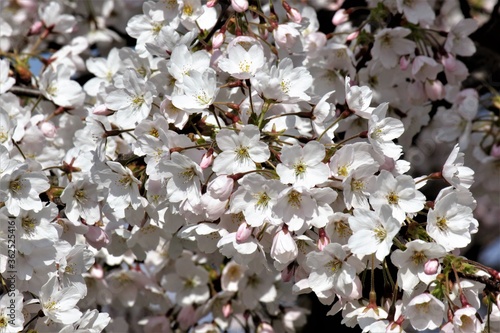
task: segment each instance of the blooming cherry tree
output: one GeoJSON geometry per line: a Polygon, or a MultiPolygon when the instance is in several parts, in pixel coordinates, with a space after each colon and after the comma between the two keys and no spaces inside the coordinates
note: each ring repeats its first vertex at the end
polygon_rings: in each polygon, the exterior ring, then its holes
{"type": "Polygon", "coordinates": [[[466,257],[476,235],[497,223],[500,168],[499,94],[488,74],[478,75],[468,58],[481,52],[478,35],[494,26],[480,20],[490,10],[486,3],[467,6],[457,0],[431,2],[422,0],[368,1],[353,5],[353,1],[151,0],[142,2],[110,0],[85,2],[85,7],[70,1],[22,1],[3,2],[0,17],[0,308],[0,332],[283,332],[312,331],[316,316],[297,297],[310,294],[343,318],[341,324],[368,332],[408,332],[439,329],[443,332],[496,332],[500,321],[500,273],[494,268],[466,257]],[[316,12],[321,6],[330,11],[333,27],[329,32],[316,12]]]}

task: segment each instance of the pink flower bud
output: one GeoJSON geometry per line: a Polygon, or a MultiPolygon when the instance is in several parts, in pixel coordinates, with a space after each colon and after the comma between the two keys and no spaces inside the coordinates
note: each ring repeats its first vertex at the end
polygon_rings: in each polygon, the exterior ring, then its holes
{"type": "Polygon", "coordinates": [[[297,9],[293,8],[290,8],[290,11],[288,12],[287,13],[288,18],[293,22],[298,24],[301,23],[302,19],[302,17],[300,13],[297,9]]]}
{"type": "Polygon", "coordinates": [[[249,225],[245,222],[243,222],[239,227],[237,231],[236,238],[236,239],[238,243],[246,241],[250,236],[252,233],[252,228],[248,226],[249,225]]]}
{"type": "Polygon", "coordinates": [[[318,249],[321,251],[330,243],[330,240],[325,231],[324,228],[320,228],[319,231],[318,249]]]}
{"type": "Polygon", "coordinates": [[[273,333],[275,332],[272,326],[268,323],[263,322],[258,326],[257,331],[257,333],[273,333]]]}
{"type": "Polygon", "coordinates": [[[248,0],[231,0],[231,5],[233,9],[234,10],[240,13],[245,11],[248,9],[249,3],[248,5],[248,0]]]}
{"type": "Polygon", "coordinates": [[[212,48],[215,49],[219,49],[220,47],[224,42],[225,38],[225,34],[220,32],[221,31],[217,31],[214,35],[212,41],[212,48]]]}
{"type": "Polygon", "coordinates": [[[95,115],[99,115],[106,116],[111,114],[113,113],[109,110],[107,108],[105,104],[99,104],[101,105],[97,105],[92,109],[92,113],[95,115]]]}
{"type": "Polygon", "coordinates": [[[228,318],[231,314],[233,311],[231,303],[227,303],[222,306],[222,312],[225,318],[228,318]]]}
{"type": "Polygon", "coordinates": [[[359,31],[355,31],[347,35],[346,39],[347,41],[351,41],[355,39],[359,36],[359,31]]]}
{"type": "Polygon", "coordinates": [[[424,270],[425,274],[429,275],[433,275],[437,273],[440,265],[439,260],[435,259],[429,259],[424,265],[424,270]]]}
{"type": "Polygon", "coordinates": [[[285,282],[285,283],[290,281],[294,275],[295,267],[292,262],[292,264],[288,265],[286,268],[281,271],[281,277],[283,282],[285,282]]]}
{"type": "Polygon", "coordinates": [[[346,11],[346,10],[342,8],[336,11],[332,19],[332,23],[337,26],[344,23],[348,21],[349,17],[349,15],[346,11]]]}
{"type": "Polygon", "coordinates": [[[234,180],[226,175],[222,175],[217,177],[208,184],[207,189],[207,193],[216,198],[223,201],[229,198],[232,192],[234,185],[234,180]]]}
{"type": "Polygon", "coordinates": [[[493,145],[490,152],[490,156],[497,158],[500,158],[500,143],[497,143],[493,145]]]}
{"type": "Polygon", "coordinates": [[[401,70],[404,71],[408,68],[411,62],[409,58],[410,57],[402,56],[400,59],[399,63],[400,67],[401,70]]]}
{"type": "Polygon", "coordinates": [[[205,169],[209,167],[212,163],[214,159],[213,154],[213,150],[211,147],[203,156],[201,161],[200,166],[203,169],[205,169]]]}
{"type": "Polygon", "coordinates": [[[52,122],[43,121],[38,125],[42,133],[43,133],[45,137],[50,138],[54,138],[57,130],[55,126],[52,122]]]}
{"type": "Polygon", "coordinates": [[[29,30],[28,35],[29,36],[36,35],[40,34],[43,28],[43,24],[41,21],[37,21],[33,23],[29,30]]]}
{"type": "Polygon", "coordinates": [[[445,90],[443,84],[438,80],[432,80],[434,81],[427,80],[424,85],[424,88],[427,96],[430,100],[434,101],[443,99],[445,95],[445,90]]]}
{"type": "Polygon", "coordinates": [[[194,307],[191,305],[186,306],[182,307],[177,316],[177,320],[181,329],[181,330],[185,331],[197,322],[197,320],[194,307]]]}
{"type": "Polygon", "coordinates": [[[217,6],[218,0],[208,0],[206,6],[209,8],[214,7],[216,4],[217,6]]]}
{"type": "Polygon", "coordinates": [[[446,55],[448,56],[443,56],[441,59],[441,61],[446,71],[454,72],[456,70],[457,66],[457,61],[455,57],[451,54],[446,55]]]}
{"type": "Polygon", "coordinates": [[[102,266],[98,264],[94,264],[91,268],[90,270],[90,274],[93,278],[98,279],[102,279],[104,276],[104,271],[102,266]]]}
{"type": "Polygon", "coordinates": [[[90,225],[89,224],[87,233],[84,235],[88,243],[92,246],[98,250],[107,245],[110,241],[108,236],[106,232],[99,227],[90,225]]]}

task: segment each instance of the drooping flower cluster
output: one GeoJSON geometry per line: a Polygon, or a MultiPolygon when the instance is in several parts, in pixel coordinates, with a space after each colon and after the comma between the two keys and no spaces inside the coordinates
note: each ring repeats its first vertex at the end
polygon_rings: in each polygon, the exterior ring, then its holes
{"type": "Polygon", "coordinates": [[[298,3],[237,0],[231,1],[170,0],[146,1],[138,8],[132,1],[89,1],[85,9],[60,1],[23,1],[19,8],[7,4],[0,17],[0,241],[0,272],[4,288],[0,301],[0,330],[50,332],[144,332],[252,330],[260,332],[291,332],[305,324],[309,312],[295,303],[298,294],[314,293],[323,304],[332,305],[329,315],[341,312],[345,326],[360,326],[363,332],[397,332],[441,328],[444,332],[489,330],[500,323],[500,273],[458,255],[471,241],[480,224],[472,213],[478,204],[471,193],[498,195],[500,188],[481,174],[477,183],[461,149],[470,149],[478,171],[493,177],[499,173],[498,109],[478,111],[479,93],[461,86],[469,72],[459,57],[473,56],[476,48],[468,36],[478,27],[475,19],[448,21],[449,14],[425,1],[370,1],[354,21],[355,9],[333,8],[335,32],[321,33],[314,8],[298,3]],[[416,157],[426,133],[438,143],[449,142],[448,158],[423,169],[416,157]],[[133,49],[120,44],[125,33],[136,41],[133,49]],[[35,58],[42,62],[40,73],[30,73],[35,58]],[[482,291],[488,312],[479,314],[482,291]],[[425,193],[430,186],[438,186],[437,196],[425,193]],[[381,269],[384,281],[374,279],[381,269]],[[58,45],[56,52],[43,53],[58,45]]]}

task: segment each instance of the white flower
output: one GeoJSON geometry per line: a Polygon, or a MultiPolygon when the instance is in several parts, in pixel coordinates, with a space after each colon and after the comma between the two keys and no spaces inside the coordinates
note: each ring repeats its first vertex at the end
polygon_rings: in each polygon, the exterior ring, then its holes
{"type": "Polygon", "coordinates": [[[388,103],[382,103],[374,110],[369,119],[368,128],[368,139],[376,152],[380,154],[396,160],[400,157],[402,150],[402,146],[394,144],[393,140],[398,138],[404,133],[404,124],[398,119],[389,117],[385,117],[388,106],[388,103]]]}
{"type": "Polygon", "coordinates": [[[67,324],[71,324],[77,321],[83,315],[76,307],[77,302],[84,296],[77,287],[60,288],[57,281],[57,277],[54,273],[47,283],[42,286],[39,297],[43,312],[47,317],[57,323],[67,324]]]}
{"type": "Polygon", "coordinates": [[[310,268],[311,272],[308,278],[309,284],[312,290],[316,293],[320,293],[331,289],[338,294],[346,297],[350,295],[353,288],[354,281],[356,277],[356,272],[355,268],[346,262],[347,254],[340,244],[334,243],[330,243],[320,252],[311,252],[307,254],[306,265],[310,268]]]}
{"type": "Polygon", "coordinates": [[[239,281],[238,288],[238,297],[246,308],[251,310],[256,308],[259,304],[259,302],[268,303],[273,303],[277,296],[277,291],[274,285],[276,277],[275,271],[267,270],[261,267],[260,270],[255,269],[246,271],[244,277],[239,281]]]}
{"type": "Polygon", "coordinates": [[[172,202],[182,202],[187,199],[192,204],[198,203],[201,199],[201,184],[204,180],[201,167],[188,157],[177,152],[173,152],[169,161],[162,162],[166,170],[165,175],[170,178],[167,184],[168,199],[172,202]]]}
{"type": "Polygon", "coordinates": [[[423,293],[413,298],[406,307],[405,316],[410,322],[413,327],[419,331],[428,329],[432,330],[438,328],[441,324],[444,318],[445,312],[445,306],[439,299],[428,293],[423,293]]]}
{"type": "Polygon", "coordinates": [[[117,48],[113,48],[108,54],[107,58],[90,58],[86,60],[86,64],[87,70],[96,76],[88,81],[84,84],[83,88],[88,94],[92,96],[96,96],[99,91],[101,85],[105,87],[112,85],[112,80],[121,67],[121,62],[119,56],[119,52],[117,48]]]}
{"type": "Polygon", "coordinates": [[[183,257],[175,261],[175,273],[167,274],[161,281],[162,286],[167,290],[175,293],[175,299],[178,304],[183,306],[193,304],[193,303],[200,304],[208,300],[209,296],[208,279],[208,272],[200,266],[195,265],[190,257],[183,257]]]}
{"type": "Polygon", "coordinates": [[[383,169],[377,177],[375,190],[371,195],[369,200],[374,209],[378,209],[383,205],[388,205],[392,210],[392,216],[402,223],[405,219],[407,213],[414,213],[418,212],[424,208],[426,198],[421,192],[415,189],[415,182],[411,176],[406,175],[402,175],[395,177],[389,172],[383,169]]]}
{"type": "Polygon", "coordinates": [[[396,67],[399,63],[400,56],[413,53],[416,46],[414,42],[408,39],[404,38],[410,34],[411,30],[401,27],[397,27],[392,29],[388,28],[382,29],[376,33],[373,47],[371,50],[371,56],[381,62],[383,67],[388,69],[396,67]]]}
{"type": "Polygon", "coordinates": [[[369,119],[374,108],[370,106],[373,94],[371,89],[367,86],[351,86],[350,79],[349,77],[346,77],[345,82],[346,102],[350,110],[360,117],[367,119],[369,119]]]}
{"type": "Polygon", "coordinates": [[[322,162],[325,156],[325,147],[320,143],[316,141],[310,141],[303,147],[296,145],[290,146],[286,145],[282,148],[280,158],[282,163],[277,165],[276,170],[280,177],[280,181],[285,184],[291,184],[294,186],[302,186],[309,188],[322,183],[328,179],[330,172],[329,168],[326,164],[322,162]]]}
{"type": "Polygon", "coordinates": [[[453,149],[448,158],[444,164],[442,172],[443,178],[451,184],[459,189],[468,189],[473,184],[474,180],[473,175],[474,175],[474,171],[468,167],[464,166],[464,153],[460,152],[460,148],[458,144],[456,144],[453,149]]]}
{"type": "Polygon", "coordinates": [[[132,70],[126,70],[123,76],[123,88],[110,90],[105,99],[107,107],[112,110],[117,110],[115,115],[117,124],[125,128],[129,128],[134,124],[136,124],[147,118],[150,112],[153,100],[153,95],[156,94],[156,89],[153,83],[145,80],[132,70]]]}
{"type": "Polygon", "coordinates": [[[9,77],[9,68],[10,64],[8,60],[4,59],[0,59],[0,94],[3,94],[11,88],[15,83],[15,79],[11,77],[9,77]]]}
{"type": "Polygon", "coordinates": [[[266,143],[260,141],[260,131],[255,125],[247,125],[238,133],[232,130],[223,129],[217,134],[216,138],[217,144],[222,151],[215,159],[213,163],[213,170],[217,175],[224,174],[232,174],[250,171],[256,169],[255,163],[263,163],[269,158],[270,152],[266,143]]]}
{"type": "Polygon", "coordinates": [[[305,67],[294,67],[291,58],[284,58],[279,62],[278,66],[272,66],[269,73],[262,71],[257,72],[255,76],[251,80],[252,87],[253,87],[266,99],[274,100],[278,102],[293,103],[297,102],[301,100],[306,101],[310,101],[310,96],[304,92],[311,87],[313,80],[311,75],[305,67]]]}
{"type": "Polygon", "coordinates": [[[457,333],[480,332],[482,332],[483,324],[478,320],[477,315],[477,311],[474,307],[470,306],[466,306],[455,311],[454,313],[453,320],[454,332],[457,333]]]}
{"type": "Polygon", "coordinates": [[[16,289],[7,289],[7,292],[3,294],[0,300],[0,332],[5,333],[10,333],[19,332],[23,330],[23,326],[25,319],[22,311],[23,309],[23,294],[16,289]]]}
{"type": "Polygon", "coordinates": [[[280,193],[277,204],[274,207],[275,214],[281,219],[286,222],[291,231],[296,231],[300,230],[304,227],[307,220],[308,220],[317,213],[317,204],[311,196],[310,192],[304,188],[298,188],[288,187],[280,193]]]}
{"type": "Polygon", "coordinates": [[[84,101],[85,95],[81,87],[77,82],[70,79],[73,73],[70,68],[60,63],[57,67],[49,66],[43,73],[40,78],[39,85],[40,90],[45,97],[53,102],[57,105],[67,107],[74,107],[82,105],[84,101]]]}
{"type": "Polygon", "coordinates": [[[278,196],[285,186],[276,180],[269,180],[258,174],[253,173],[245,176],[237,182],[241,185],[234,193],[231,198],[230,205],[230,213],[236,213],[243,212],[247,223],[253,227],[258,227],[267,222],[278,225],[279,221],[273,213],[273,208],[278,200],[278,196]]]}
{"type": "Polygon", "coordinates": [[[108,172],[107,176],[110,181],[109,188],[109,192],[107,201],[110,206],[115,209],[124,209],[131,205],[135,210],[140,204],[139,185],[142,183],[136,178],[135,178],[131,170],[122,166],[120,163],[110,161],[106,163],[112,172],[108,172]]]}
{"type": "Polygon", "coordinates": [[[212,69],[208,69],[202,73],[193,70],[189,76],[184,77],[183,82],[179,84],[180,91],[172,96],[172,104],[179,109],[189,112],[198,112],[207,109],[214,101],[219,90],[217,87],[216,76],[216,72],[212,69]]]}
{"type": "Polygon", "coordinates": [[[171,55],[170,60],[168,67],[168,71],[176,81],[176,84],[182,84],[185,78],[191,76],[193,72],[204,73],[210,66],[210,54],[205,51],[199,51],[192,53],[189,50],[186,45],[179,45],[173,50],[171,55]]]}
{"type": "Polygon", "coordinates": [[[39,194],[49,189],[50,185],[46,176],[41,173],[28,171],[28,164],[22,164],[10,173],[4,173],[0,179],[0,201],[4,201],[10,213],[15,216],[19,215],[20,209],[38,211],[40,211],[43,207],[39,194]]]}
{"type": "Polygon", "coordinates": [[[349,176],[356,170],[364,168],[369,170],[366,174],[373,174],[378,171],[379,165],[369,152],[373,150],[368,143],[362,142],[357,142],[357,143],[345,145],[337,151],[335,153],[331,158],[329,166],[334,177],[342,180],[349,176]]]}
{"type": "Polygon", "coordinates": [[[434,209],[430,209],[427,216],[427,225],[426,229],[428,234],[439,244],[443,246],[447,251],[451,251],[457,248],[462,248],[468,245],[471,239],[470,230],[470,226],[477,223],[473,216],[471,208],[458,203],[457,192],[452,192],[438,199],[435,203],[434,209]]]}
{"type": "Polygon", "coordinates": [[[399,268],[397,277],[399,286],[401,286],[403,290],[410,292],[417,285],[419,281],[430,283],[434,277],[434,275],[430,276],[424,272],[426,262],[431,259],[438,259],[444,256],[446,252],[442,246],[434,243],[428,243],[421,240],[413,240],[413,241],[406,243],[406,250],[402,251],[398,249],[392,253],[391,258],[393,264],[399,268]]]}
{"type": "Polygon", "coordinates": [[[387,205],[383,205],[378,212],[362,209],[355,209],[353,216],[349,218],[349,224],[353,233],[348,242],[348,245],[352,253],[360,255],[367,255],[375,253],[376,258],[381,261],[389,254],[393,239],[400,230],[401,225],[392,215],[391,208],[387,205]]]}
{"type": "Polygon", "coordinates": [[[476,48],[474,43],[468,36],[476,30],[478,26],[478,22],[474,19],[470,18],[465,18],[467,19],[460,20],[449,32],[444,45],[445,50],[456,55],[463,56],[471,56],[476,52],[476,48]]]}
{"type": "Polygon", "coordinates": [[[423,23],[423,24],[433,22],[435,18],[434,11],[431,6],[427,0],[396,0],[397,7],[399,13],[404,13],[405,17],[409,22],[414,24],[423,23]]]}
{"type": "Polygon", "coordinates": [[[228,49],[228,57],[220,59],[218,63],[219,68],[228,73],[232,76],[238,79],[249,79],[254,76],[259,69],[262,68],[265,63],[265,59],[263,50],[261,44],[253,44],[247,52],[244,47],[239,44],[235,44],[234,46],[228,49]]]}
{"type": "Polygon", "coordinates": [[[97,187],[98,185],[91,183],[88,179],[84,178],[68,184],[61,195],[61,201],[66,204],[65,211],[66,215],[71,222],[78,222],[80,217],[84,219],[86,224],[94,225],[101,217],[97,187]]]}
{"type": "Polygon", "coordinates": [[[271,257],[276,260],[275,267],[283,268],[297,257],[298,253],[297,245],[295,241],[285,225],[284,224],[283,228],[274,235],[272,244],[270,252],[271,257]]]}
{"type": "Polygon", "coordinates": [[[59,3],[53,1],[46,6],[40,7],[38,11],[40,18],[43,22],[46,28],[54,32],[61,33],[70,33],[73,29],[76,23],[75,17],[67,14],[63,14],[63,9],[59,3]]]}
{"type": "Polygon", "coordinates": [[[413,61],[412,66],[412,74],[414,78],[420,81],[424,82],[427,80],[436,80],[437,75],[443,70],[443,66],[435,61],[434,59],[426,56],[421,55],[416,57],[413,61]]]}

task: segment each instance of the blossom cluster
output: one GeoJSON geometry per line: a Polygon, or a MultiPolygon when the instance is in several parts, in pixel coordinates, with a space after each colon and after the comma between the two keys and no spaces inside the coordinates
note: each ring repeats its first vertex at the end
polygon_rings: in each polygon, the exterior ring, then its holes
{"type": "MultiPolygon", "coordinates": [[[[345,326],[358,326],[365,332],[400,332],[440,328],[444,332],[497,332],[500,325],[500,272],[459,255],[480,227],[473,212],[478,204],[474,196],[493,198],[499,194],[500,164],[500,133],[498,129],[498,99],[482,109],[478,92],[462,85],[469,73],[462,60],[476,52],[469,35],[479,27],[476,20],[457,15],[458,1],[446,0],[441,8],[426,1],[368,1],[364,7],[342,6],[342,1],[332,4],[334,32],[321,33],[315,9],[301,2],[230,0],[162,0],[137,3],[123,0],[87,1],[87,7],[62,1],[25,0],[3,4],[0,18],[0,270],[3,287],[0,300],[0,331],[5,332],[200,332],[238,330],[265,332],[293,332],[306,324],[309,311],[296,303],[297,295],[311,293],[331,308],[329,315],[341,313],[345,326]],[[446,160],[421,163],[422,149],[429,141],[446,148],[446,160]],[[126,35],[136,43],[134,48],[122,46],[126,35]],[[36,60],[41,65],[39,74],[29,70],[36,60]],[[14,243],[10,241],[10,225],[15,226],[14,243]],[[436,194],[427,194],[428,187],[437,188],[436,194]]],[[[483,199],[482,206],[499,204],[483,199]]]]}

